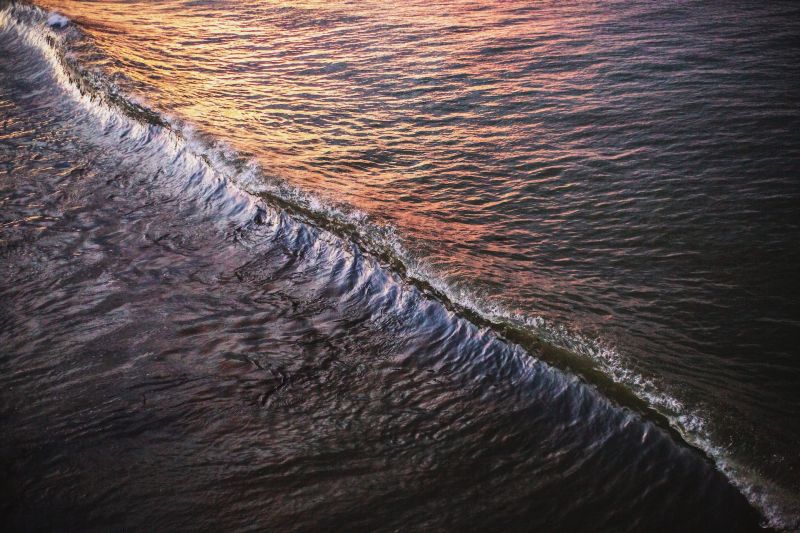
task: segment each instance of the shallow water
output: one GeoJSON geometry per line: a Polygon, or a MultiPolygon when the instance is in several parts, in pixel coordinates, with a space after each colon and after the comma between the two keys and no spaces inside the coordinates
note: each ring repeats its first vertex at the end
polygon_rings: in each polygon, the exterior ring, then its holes
{"type": "Polygon", "coordinates": [[[424,5],[221,2],[47,2],[75,21],[61,29],[46,29],[46,14],[22,5],[6,9],[0,36],[2,76],[2,395],[8,517],[16,527],[146,527],[155,520],[169,527],[268,527],[589,529],[754,529],[761,522],[796,528],[800,363],[796,348],[797,319],[798,79],[797,17],[791,4],[712,6],[688,3],[665,9],[650,4],[578,6],[455,3],[432,12],[424,5]]]}

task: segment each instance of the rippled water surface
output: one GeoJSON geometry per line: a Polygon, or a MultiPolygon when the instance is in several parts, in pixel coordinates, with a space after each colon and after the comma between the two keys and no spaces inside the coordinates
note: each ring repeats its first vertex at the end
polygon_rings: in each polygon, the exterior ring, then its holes
{"type": "Polygon", "coordinates": [[[15,529],[108,527],[346,529],[740,530],[800,527],[800,334],[797,207],[800,203],[800,10],[790,2],[577,3],[465,2],[431,3],[198,1],[137,2],[45,0],[44,8],[0,2],[0,395],[5,500],[0,508],[15,529]]]}

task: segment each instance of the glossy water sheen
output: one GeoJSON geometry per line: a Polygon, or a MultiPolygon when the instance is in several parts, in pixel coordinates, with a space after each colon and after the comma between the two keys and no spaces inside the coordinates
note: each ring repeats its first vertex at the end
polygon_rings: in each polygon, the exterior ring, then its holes
{"type": "Polygon", "coordinates": [[[800,136],[800,14],[791,3],[579,3],[384,3],[215,1],[91,2],[46,1],[75,22],[62,29],[47,29],[47,14],[25,6],[7,7],[0,26],[0,233],[1,237],[0,376],[6,497],[2,509],[15,527],[292,527],[616,530],[754,529],[761,523],[798,527],[800,379],[797,266],[800,136]]]}

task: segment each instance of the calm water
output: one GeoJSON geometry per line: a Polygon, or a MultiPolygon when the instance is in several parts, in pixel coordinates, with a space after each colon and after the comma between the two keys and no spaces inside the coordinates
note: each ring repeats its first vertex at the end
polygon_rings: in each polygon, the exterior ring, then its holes
{"type": "Polygon", "coordinates": [[[275,2],[248,0],[135,2],[46,0],[44,9],[0,2],[0,410],[3,518],[15,529],[267,529],[743,530],[800,527],[800,293],[797,207],[800,201],[800,10],[792,3],[615,3],[411,2],[275,2]]]}

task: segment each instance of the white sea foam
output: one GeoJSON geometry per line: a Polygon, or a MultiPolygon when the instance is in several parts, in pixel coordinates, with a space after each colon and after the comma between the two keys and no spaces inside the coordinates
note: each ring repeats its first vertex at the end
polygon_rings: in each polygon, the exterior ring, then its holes
{"type": "Polygon", "coordinates": [[[59,13],[53,12],[47,17],[46,22],[48,26],[55,28],[62,28],[66,27],[69,23],[69,19],[59,13]]]}

